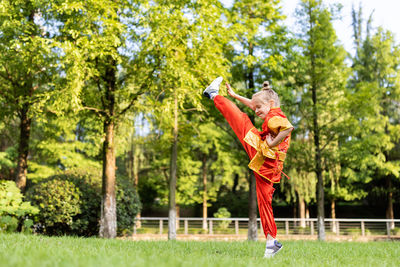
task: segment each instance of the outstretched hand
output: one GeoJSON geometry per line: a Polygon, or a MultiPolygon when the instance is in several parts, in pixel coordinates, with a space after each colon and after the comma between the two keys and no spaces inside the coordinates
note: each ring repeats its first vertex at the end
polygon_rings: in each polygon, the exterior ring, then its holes
{"type": "Polygon", "coordinates": [[[226,85],[227,91],[229,95],[237,100],[238,100],[251,109],[254,110],[254,106],[252,102],[252,100],[235,93],[230,86],[230,84],[226,82],[226,85]]]}
{"type": "Polygon", "coordinates": [[[236,94],[232,89],[230,86],[230,84],[226,82],[226,86],[228,94],[232,97],[235,97],[236,95],[236,94]]]}

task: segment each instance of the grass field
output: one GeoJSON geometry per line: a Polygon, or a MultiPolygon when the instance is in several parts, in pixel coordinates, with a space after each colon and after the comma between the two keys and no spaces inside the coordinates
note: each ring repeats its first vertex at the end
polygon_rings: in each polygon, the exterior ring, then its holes
{"type": "Polygon", "coordinates": [[[97,267],[104,266],[147,266],[151,267],[168,266],[186,266],[190,267],[205,266],[222,266],[226,267],[241,266],[328,266],[400,266],[400,242],[374,242],[366,243],[348,242],[344,243],[309,241],[289,241],[283,242],[284,247],[282,251],[272,259],[262,259],[265,242],[222,242],[176,241],[172,242],[164,241],[145,241],[109,240],[94,238],[51,237],[15,234],[0,234],[0,266],[21,266],[25,267],[34,266],[93,266],[97,267]]]}

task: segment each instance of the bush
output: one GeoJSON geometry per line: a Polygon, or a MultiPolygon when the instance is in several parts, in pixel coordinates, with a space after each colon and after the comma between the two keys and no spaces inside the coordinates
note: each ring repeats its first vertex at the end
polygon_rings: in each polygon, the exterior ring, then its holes
{"type": "Polygon", "coordinates": [[[361,235],[361,229],[359,228],[348,228],[344,229],[344,234],[346,235],[357,236],[361,235]]]}
{"type": "Polygon", "coordinates": [[[90,173],[84,170],[75,170],[71,171],[67,171],[60,175],[58,175],[59,179],[62,179],[70,181],[78,188],[81,193],[80,200],[81,198],[80,205],[81,213],[74,216],[74,223],[72,226],[72,233],[77,235],[84,236],[94,236],[98,234],[99,228],[99,223],[101,204],[101,178],[100,174],[90,173]]]}
{"type": "MultiPolygon", "coordinates": [[[[84,236],[89,236],[98,235],[99,227],[101,204],[101,182],[100,175],[93,174],[78,170],[65,172],[48,178],[38,183],[27,191],[27,197],[40,208],[41,212],[36,217],[36,222],[39,227],[39,231],[52,235],[68,234],[84,236]]],[[[125,233],[133,227],[135,215],[140,211],[141,206],[139,198],[133,186],[121,179],[117,179],[116,193],[117,203],[117,215],[118,233],[125,233]]]]}
{"type": "MultiPolygon", "coordinates": [[[[0,231],[11,232],[15,232],[22,220],[26,215],[32,215],[37,214],[39,210],[28,202],[23,202],[23,196],[18,188],[13,181],[0,181],[0,231]]],[[[32,225],[28,225],[30,220],[26,218],[24,221],[23,232],[29,232],[32,225]]]]}
{"type": "MultiPolygon", "coordinates": [[[[213,214],[214,218],[230,218],[231,214],[226,208],[219,208],[217,212],[213,214]]],[[[231,220],[225,220],[221,221],[218,221],[218,227],[219,227],[223,229],[227,229],[228,228],[230,223],[231,223],[231,220]]]]}
{"type": "Polygon", "coordinates": [[[232,192],[230,189],[222,188],[219,193],[217,201],[211,204],[213,205],[209,209],[211,215],[214,212],[218,212],[218,209],[224,207],[229,207],[230,214],[236,217],[248,217],[248,191],[243,189],[237,190],[236,192],[232,192]]]}
{"type": "Polygon", "coordinates": [[[80,207],[82,193],[73,183],[67,180],[57,179],[59,177],[52,177],[54,178],[47,179],[38,184],[27,191],[27,198],[31,200],[33,204],[40,208],[40,212],[36,218],[39,223],[45,227],[43,232],[50,234],[62,234],[66,232],[70,232],[74,227],[74,216],[81,214],[81,205],[80,207]]]}
{"type": "Polygon", "coordinates": [[[119,179],[121,180],[117,180],[117,189],[116,193],[117,207],[117,228],[118,234],[123,234],[121,235],[129,234],[132,232],[135,221],[135,216],[141,211],[142,206],[137,192],[128,180],[119,179]]]}
{"type": "Polygon", "coordinates": [[[391,234],[396,236],[399,235],[400,235],[400,228],[398,227],[393,228],[395,229],[391,229],[391,234]]]}

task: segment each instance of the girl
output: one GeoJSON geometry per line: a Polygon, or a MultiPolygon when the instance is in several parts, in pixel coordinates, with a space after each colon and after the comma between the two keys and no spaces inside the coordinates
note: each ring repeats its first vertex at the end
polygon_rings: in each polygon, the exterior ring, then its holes
{"type": "Polygon", "coordinates": [[[239,139],[250,159],[249,167],[254,173],[256,181],[257,196],[259,211],[264,233],[267,239],[264,257],[273,257],[283,246],[276,239],[277,230],[273,215],[272,204],[272,198],[274,190],[273,184],[280,182],[283,165],[290,142],[290,136],[291,132],[294,128],[280,109],[280,103],[278,95],[270,87],[268,82],[264,82],[262,90],[254,94],[251,99],[246,98],[237,94],[233,91],[227,82],[226,85],[229,95],[238,100],[253,110],[257,116],[264,120],[261,133],[256,129],[248,116],[244,113],[233,103],[224,97],[218,94],[220,85],[222,81],[222,77],[218,77],[206,89],[203,94],[214,101],[215,106],[223,115],[239,139]]]}

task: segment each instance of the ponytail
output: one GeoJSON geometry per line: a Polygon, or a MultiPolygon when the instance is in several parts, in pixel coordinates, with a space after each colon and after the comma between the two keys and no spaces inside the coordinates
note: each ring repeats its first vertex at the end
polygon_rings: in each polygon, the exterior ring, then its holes
{"type": "Polygon", "coordinates": [[[271,88],[268,81],[264,81],[262,87],[262,91],[266,91],[271,90],[271,88]]]}

